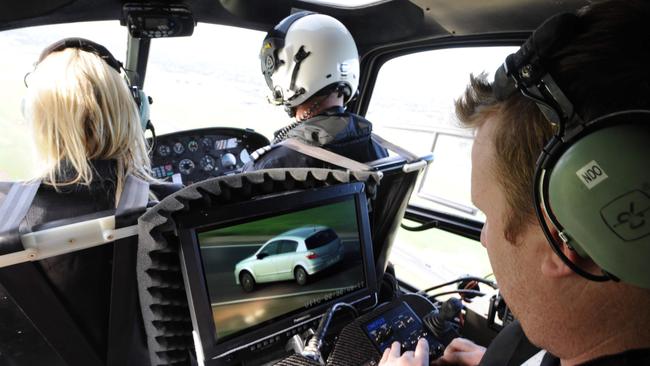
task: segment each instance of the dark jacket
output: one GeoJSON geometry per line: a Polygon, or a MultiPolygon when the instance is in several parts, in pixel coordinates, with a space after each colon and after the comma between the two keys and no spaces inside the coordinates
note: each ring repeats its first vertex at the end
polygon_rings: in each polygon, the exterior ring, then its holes
{"type": "MultiPolygon", "coordinates": [[[[636,349],[622,352],[618,354],[604,356],[581,364],[581,366],[641,366],[650,365],[650,349],[636,349]]],[[[560,366],[560,360],[547,352],[540,366],[560,366]]]]}
{"type": "MultiPolygon", "coordinates": [[[[100,359],[104,359],[107,351],[107,343],[113,251],[113,245],[109,244],[40,260],[37,265],[41,268],[44,275],[56,294],[82,331],[100,359]]],[[[115,207],[115,196],[116,184],[115,161],[93,161],[93,180],[89,186],[80,185],[62,186],[57,192],[51,185],[41,184],[32,204],[20,227],[23,232],[36,231],[45,226],[49,227],[70,223],[69,219],[86,215],[86,219],[90,219],[94,216],[105,216],[113,214],[115,207]]],[[[159,200],[181,187],[174,185],[152,184],[149,189],[159,200]]],[[[139,339],[145,334],[142,332],[139,337],[134,337],[135,353],[139,353],[148,360],[145,339],[139,339]]],[[[68,168],[56,180],[72,176],[75,172],[68,168]]]]}
{"type": "MultiPolygon", "coordinates": [[[[523,331],[519,321],[514,321],[504,328],[491,342],[481,360],[479,366],[509,366],[520,365],[539,352],[541,350],[530,343],[523,331]]],[[[582,364],[580,366],[615,366],[650,365],[650,349],[639,349],[627,351],[617,354],[601,357],[582,364]]],[[[547,352],[544,355],[540,366],[560,366],[560,359],[547,352]]]]}
{"type": "MultiPolygon", "coordinates": [[[[346,112],[341,108],[333,108],[320,115],[299,123],[287,132],[287,138],[296,139],[306,144],[321,147],[330,151],[363,163],[389,156],[386,149],[376,143],[371,139],[372,125],[369,121],[358,115],[346,112]]],[[[252,154],[253,160],[243,170],[255,170],[271,168],[298,167],[339,168],[297,152],[287,147],[276,145],[271,145],[258,150],[252,154]]]]}

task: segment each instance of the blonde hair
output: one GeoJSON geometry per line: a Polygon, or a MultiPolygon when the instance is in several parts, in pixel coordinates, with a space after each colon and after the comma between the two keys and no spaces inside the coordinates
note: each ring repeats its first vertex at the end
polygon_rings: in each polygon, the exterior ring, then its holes
{"type": "Polygon", "coordinates": [[[25,116],[32,126],[36,152],[43,161],[45,183],[51,184],[56,190],[61,186],[78,184],[89,185],[93,177],[91,160],[99,159],[116,160],[116,203],[118,201],[128,174],[150,181],[154,180],[150,172],[150,161],[143,132],[140,125],[138,108],[123,77],[97,55],[93,53],[74,48],[68,48],[50,54],[41,61],[30,76],[28,92],[25,101],[25,116]],[[73,177],[60,181],[64,161],[76,171],[73,177]]]}

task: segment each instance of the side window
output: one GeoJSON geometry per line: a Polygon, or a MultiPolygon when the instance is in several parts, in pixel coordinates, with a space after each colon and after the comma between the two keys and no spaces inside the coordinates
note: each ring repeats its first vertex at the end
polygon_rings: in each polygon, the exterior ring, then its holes
{"type": "Polygon", "coordinates": [[[292,253],[296,251],[298,244],[296,241],[290,240],[283,240],[280,245],[279,254],[290,253],[292,253]]]}
{"type": "Polygon", "coordinates": [[[273,241],[275,242],[268,243],[264,248],[261,253],[267,254],[270,255],[274,255],[278,253],[279,245],[281,241],[273,241]]]}
{"type": "Polygon", "coordinates": [[[516,47],[470,47],[426,51],[394,58],[385,63],[380,69],[366,116],[373,124],[374,131],[395,143],[419,154],[431,152],[435,158],[423,174],[412,196],[410,204],[432,209],[476,220],[483,221],[483,215],[472,205],[470,197],[471,149],[473,141],[473,132],[460,126],[455,115],[454,101],[461,97],[470,80],[470,73],[476,76],[486,72],[488,80],[492,80],[494,72],[503,61],[507,55],[515,51],[516,47]]]}
{"type": "MultiPolygon", "coordinates": [[[[433,153],[433,161],[421,175],[410,199],[409,205],[483,222],[485,216],[471,203],[471,152],[473,141],[473,131],[461,127],[455,115],[454,101],[462,95],[470,79],[470,74],[477,76],[485,72],[488,80],[492,81],[494,72],[503,61],[507,55],[515,51],[516,47],[475,47],[432,50],[398,57],[385,62],[379,71],[366,116],[372,123],[375,133],[417,154],[433,153]]],[[[389,259],[395,266],[398,276],[404,281],[421,288],[469,274],[481,276],[490,275],[491,269],[485,249],[475,241],[437,229],[415,232],[400,229],[389,259]]],[[[408,226],[418,226],[417,222],[404,222],[408,226]]]]}

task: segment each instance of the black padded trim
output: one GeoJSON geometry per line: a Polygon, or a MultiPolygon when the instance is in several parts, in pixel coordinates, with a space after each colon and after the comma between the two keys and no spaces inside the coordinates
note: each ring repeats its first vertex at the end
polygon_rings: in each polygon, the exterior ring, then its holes
{"type": "Polygon", "coordinates": [[[137,271],[140,302],[147,335],[149,351],[152,365],[190,365],[194,346],[192,338],[192,324],[181,272],[174,218],[176,213],[197,208],[216,207],[222,204],[244,201],[257,196],[296,190],[313,188],[358,181],[366,182],[366,191],[371,197],[375,193],[380,177],[376,172],[352,172],[324,169],[298,168],[296,169],[271,169],[215,178],[194,184],[167,197],[138,219],[139,241],[137,271]]]}

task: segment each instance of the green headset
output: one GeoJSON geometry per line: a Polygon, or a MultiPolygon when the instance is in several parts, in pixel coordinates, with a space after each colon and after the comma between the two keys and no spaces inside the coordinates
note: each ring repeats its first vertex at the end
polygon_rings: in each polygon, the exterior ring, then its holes
{"type": "MultiPolygon", "coordinates": [[[[115,70],[120,74],[125,70],[122,63],[111,54],[106,47],[95,42],[82,38],[72,37],[60,40],[48,46],[42,51],[36,64],[37,65],[51,53],[61,51],[68,48],[74,48],[93,53],[97,55],[108,64],[111,68],[115,70]]],[[[149,106],[151,99],[141,90],[136,86],[131,84],[130,80],[125,76],[125,81],[138,108],[141,127],[145,131],[149,129],[153,131],[153,126],[151,123],[149,113],[149,106]]]]}
{"type": "Polygon", "coordinates": [[[517,52],[508,56],[495,75],[494,95],[501,102],[518,91],[534,101],[548,120],[557,125],[556,133],[548,142],[537,160],[534,187],[534,198],[537,217],[553,250],[574,272],[594,281],[619,280],[645,288],[650,288],[650,163],[650,110],[623,110],[610,113],[589,121],[584,121],[548,71],[547,56],[563,47],[578,29],[579,17],[574,14],[558,14],[541,25],[517,52]],[[602,274],[592,273],[582,268],[565,255],[560,244],[552,235],[545,216],[557,230],[562,241],[581,256],[590,258],[602,269],[602,274]]]}

